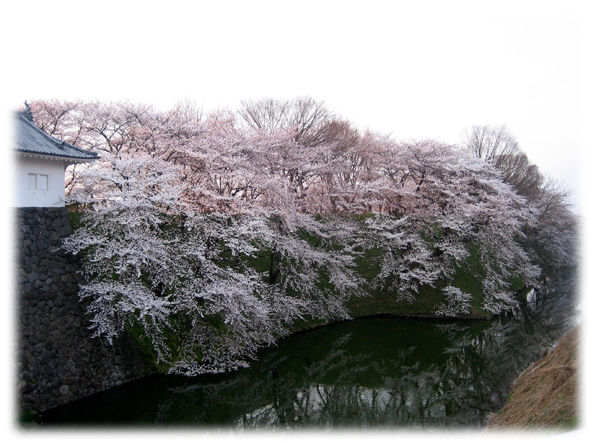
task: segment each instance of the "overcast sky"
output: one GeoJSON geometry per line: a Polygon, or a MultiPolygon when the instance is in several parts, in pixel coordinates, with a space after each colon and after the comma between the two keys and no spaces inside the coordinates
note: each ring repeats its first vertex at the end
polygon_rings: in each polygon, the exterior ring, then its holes
{"type": "Polygon", "coordinates": [[[241,100],[309,96],[324,102],[329,109],[363,128],[389,133],[400,139],[434,138],[454,144],[462,131],[476,124],[506,124],[532,161],[545,173],[575,191],[577,208],[581,209],[583,178],[583,91],[590,75],[586,60],[589,50],[585,37],[588,14],[584,1],[368,1],[247,1],[163,1],[39,2],[30,0],[9,5],[3,20],[4,43],[11,41],[7,49],[9,85],[4,98],[9,109],[27,100],[54,98],[69,99],[131,100],[167,108],[179,101],[190,100],[207,110],[222,107],[236,108],[241,100]]]}

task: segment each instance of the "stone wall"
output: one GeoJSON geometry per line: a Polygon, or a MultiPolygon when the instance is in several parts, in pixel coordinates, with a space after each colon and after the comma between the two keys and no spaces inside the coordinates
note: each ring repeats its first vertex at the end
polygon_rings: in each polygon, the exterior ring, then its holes
{"type": "Polygon", "coordinates": [[[86,304],[78,299],[78,286],[83,280],[79,259],[60,249],[61,239],[72,232],[66,208],[17,208],[17,247],[16,303],[19,316],[17,323],[18,355],[17,371],[18,377],[18,406],[21,411],[40,412],[66,402],[95,393],[140,377],[143,372],[143,366],[131,339],[123,334],[112,347],[104,339],[92,338],[92,332],[88,330],[90,316],[85,314],[86,304]]]}

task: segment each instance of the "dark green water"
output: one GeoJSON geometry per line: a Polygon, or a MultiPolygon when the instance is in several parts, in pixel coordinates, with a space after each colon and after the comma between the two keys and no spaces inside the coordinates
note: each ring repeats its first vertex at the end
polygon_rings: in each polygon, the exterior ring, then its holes
{"type": "Polygon", "coordinates": [[[40,425],[150,425],[174,426],[183,425],[240,429],[369,427],[373,428],[480,427],[485,425],[488,414],[499,410],[517,373],[539,357],[544,347],[553,344],[567,328],[563,317],[537,316],[528,311],[527,315],[489,321],[448,321],[390,318],[364,318],[337,324],[289,337],[272,348],[262,349],[257,360],[249,368],[231,373],[193,377],[175,376],[153,376],[134,382],[46,411],[41,417],[40,425]]]}

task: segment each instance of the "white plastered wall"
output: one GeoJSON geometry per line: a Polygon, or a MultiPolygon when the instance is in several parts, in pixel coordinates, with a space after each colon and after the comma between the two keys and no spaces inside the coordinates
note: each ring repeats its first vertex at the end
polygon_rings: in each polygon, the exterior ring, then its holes
{"type": "Polygon", "coordinates": [[[40,158],[25,157],[18,155],[16,159],[17,172],[16,177],[16,195],[13,199],[13,207],[64,207],[63,199],[65,195],[64,184],[64,174],[67,164],[63,161],[40,158]],[[29,174],[35,174],[46,175],[48,179],[46,190],[33,189],[29,189],[29,174]]]}

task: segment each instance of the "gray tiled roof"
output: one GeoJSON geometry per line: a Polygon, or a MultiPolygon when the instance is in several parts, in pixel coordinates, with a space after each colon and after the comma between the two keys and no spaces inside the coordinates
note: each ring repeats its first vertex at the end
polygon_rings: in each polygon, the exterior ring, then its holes
{"type": "Polygon", "coordinates": [[[70,160],[75,162],[82,161],[91,161],[99,158],[97,154],[91,152],[62,141],[50,136],[37,127],[33,122],[26,117],[26,111],[24,112],[14,112],[15,126],[16,152],[25,153],[56,157],[66,161],[70,160]]]}

